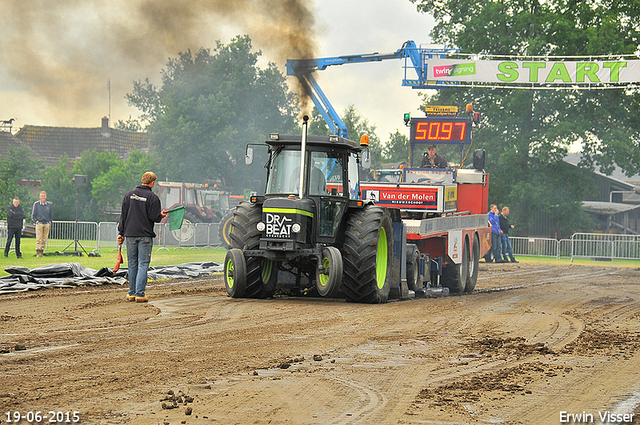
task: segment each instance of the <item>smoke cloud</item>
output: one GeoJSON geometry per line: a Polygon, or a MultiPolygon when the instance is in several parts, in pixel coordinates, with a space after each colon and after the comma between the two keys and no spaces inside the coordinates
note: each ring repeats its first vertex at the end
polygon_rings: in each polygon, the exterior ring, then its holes
{"type": "MultiPolygon", "coordinates": [[[[1,96],[0,116],[17,115],[11,110],[22,102],[36,103],[39,115],[56,116],[55,121],[44,125],[81,126],[97,126],[100,117],[107,114],[107,81],[110,79],[114,102],[124,103],[123,96],[132,90],[132,81],[148,77],[154,79],[169,57],[176,57],[179,52],[202,47],[214,47],[217,39],[226,44],[230,35],[248,34],[257,48],[283,69],[286,58],[310,58],[316,56],[315,21],[309,2],[294,0],[113,0],[106,2],[99,0],[5,0],[0,18],[0,88],[1,96]]],[[[32,124],[27,117],[18,117],[20,125],[32,124]]],[[[114,114],[114,119],[128,119],[114,114]]]]}

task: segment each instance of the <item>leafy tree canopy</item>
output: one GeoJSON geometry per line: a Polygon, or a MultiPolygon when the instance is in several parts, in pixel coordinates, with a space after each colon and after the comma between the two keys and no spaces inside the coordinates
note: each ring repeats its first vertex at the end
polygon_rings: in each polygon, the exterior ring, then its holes
{"type": "Polygon", "coordinates": [[[0,197],[3,207],[0,211],[0,217],[6,220],[6,209],[15,197],[20,198],[22,206],[28,218],[30,215],[30,205],[35,199],[29,192],[27,187],[19,184],[22,179],[38,179],[44,165],[43,161],[34,157],[32,153],[28,148],[20,146],[12,146],[8,148],[8,156],[0,158],[0,197]]]}
{"type": "Polygon", "coordinates": [[[252,51],[251,41],[248,36],[238,36],[227,45],[217,42],[214,51],[202,48],[196,52],[187,51],[168,61],[162,73],[162,86],[157,88],[147,80],[134,82],[134,91],[126,96],[130,104],[139,108],[148,122],[147,128],[160,163],[159,175],[170,180],[195,182],[220,181],[225,189],[252,187],[254,179],[264,179],[262,166],[254,166],[247,172],[243,159],[246,142],[262,142],[272,131],[291,132],[295,127],[297,101],[286,85],[285,78],[271,62],[264,70],[258,67],[257,62],[262,53],[252,51]]]}
{"type": "Polygon", "coordinates": [[[74,221],[76,217],[76,199],[78,203],[78,220],[83,221],[114,221],[114,214],[119,214],[121,202],[125,193],[140,184],[140,178],[144,172],[156,170],[157,166],[155,159],[148,154],[136,151],[132,152],[126,160],[121,160],[115,152],[108,152],[85,151],[77,162],[72,164],[69,160],[67,154],[61,157],[57,166],[46,168],[42,179],[42,187],[47,193],[47,199],[52,202],[54,221],[74,221]],[[83,187],[74,186],[73,178],[74,174],[87,175],[88,185],[83,187]]]}
{"type": "MultiPolygon", "coordinates": [[[[590,224],[579,206],[591,186],[581,178],[581,171],[564,165],[561,160],[571,147],[580,146],[584,156],[583,167],[599,166],[606,174],[617,164],[630,175],[640,172],[640,96],[637,90],[597,90],[589,91],[517,90],[488,88],[445,89],[432,96],[425,96],[425,103],[462,105],[473,103],[475,109],[483,114],[483,120],[474,137],[474,146],[487,150],[487,170],[491,172],[490,202],[510,205],[515,221],[519,215],[524,232],[534,222],[534,214],[545,212],[560,220],[557,231],[564,234],[581,229],[590,224]]],[[[502,55],[540,55],[577,56],[634,54],[640,43],[640,8],[636,2],[591,2],[519,0],[488,1],[472,0],[411,0],[422,11],[433,15],[437,22],[431,34],[434,41],[456,46],[466,53],[502,55]]]]}

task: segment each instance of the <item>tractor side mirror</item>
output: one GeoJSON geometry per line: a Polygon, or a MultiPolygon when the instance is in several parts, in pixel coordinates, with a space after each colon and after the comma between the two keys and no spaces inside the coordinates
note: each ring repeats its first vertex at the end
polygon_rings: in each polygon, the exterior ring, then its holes
{"type": "Polygon", "coordinates": [[[246,148],[245,157],[245,164],[247,165],[251,165],[253,162],[254,152],[252,147],[251,146],[247,146],[246,148]]]}
{"type": "Polygon", "coordinates": [[[371,155],[369,150],[367,149],[366,149],[362,151],[362,167],[365,169],[369,169],[371,166],[371,155]]]}

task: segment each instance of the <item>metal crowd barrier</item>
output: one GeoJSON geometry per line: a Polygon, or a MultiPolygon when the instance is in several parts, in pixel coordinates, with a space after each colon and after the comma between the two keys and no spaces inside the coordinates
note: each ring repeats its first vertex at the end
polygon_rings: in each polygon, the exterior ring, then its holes
{"type": "Polygon", "coordinates": [[[77,249],[81,251],[80,245],[87,252],[98,249],[98,224],[94,222],[57,221],[52,221],[47,244],[48,249],[62,248],[64,250],[68,248],[75,250],[75,241],[77,237],[79,247],[77,249]]]}
{"type": "Polygon", "coordinates": [[[640,260],[640,235],[627,235],[580,233],[574,233],[571,238],[558,240],[547,238],[523,237],[510,237],[514,255],[527,256],[542,256],[560,258],[624,259],[640,260]]]}
{"type": "MultiPolygon", "coordinates": [[[[640,235],[595,234],[591,233],[574,233],[571,238],[558,240],[550,238],[526,237],[510,237],[514,256],[537,256],[561,258],[624,259],[640,260],[640,235]]],[[[219,231],[220,223],[184,223],[181,229],[171,231],[169,223],[155,225],[154,229],[157,236],[154,240],[154,248],[159,250],[180,249],[201,249],[221,246],[219,231]]],[[[117,222],[77,222],[77,242],[87,251],[117,250],[117,222]]],[[[53,221],[48,242],[48,249],[62,250],[67,248],[75,250],[76,227],[74,221],[53,221]]],[[[0,221],[0,246],[4,248],[7,236],[6,221],[0,221]]]]}
{"type": "Polygon", "coordinates": [[[571,257],[580,257],[616,259],[640,259],[640,235],[597,234],[575,233],[571,237],[572,245],[571,257]]]}
{"type": "MultiPolygon", "coordinates": [[[[159,250],[178,249],[194,249],[211,248],[220,246],[219,230],[219,223],[184,223],[181,229],[170,231],[170,223],[157,223],[154,227],[154,231],[157,235],[154,241],[154,248],[159,250]]],[[[115,250],[117,247],[117,223],[107,222],[101,222],[98,226],[98,250],[115,250]]]]}

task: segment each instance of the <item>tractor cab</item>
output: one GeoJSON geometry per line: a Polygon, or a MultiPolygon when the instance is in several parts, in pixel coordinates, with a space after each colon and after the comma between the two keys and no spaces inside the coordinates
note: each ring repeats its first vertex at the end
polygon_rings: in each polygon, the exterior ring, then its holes
{"type": "Polygon", "coordinates": [[[282,249],[286,251],[313,247],[316,243],[333,244],[339,237],[339,232],[349,202],[361,199],[358,174],[360,146],[356,142],[336,136],[307,136],[303,144],[302,135],[282,135],[273,133],[266,143],[269,148],[270,158],[267,165],[268,175],[263,204],[263,221],[260,227],[263,233],[260,248],[268,250],[282,249]],[[304,149],[305,155],[304,161],[300,158],[304,149]]]}

